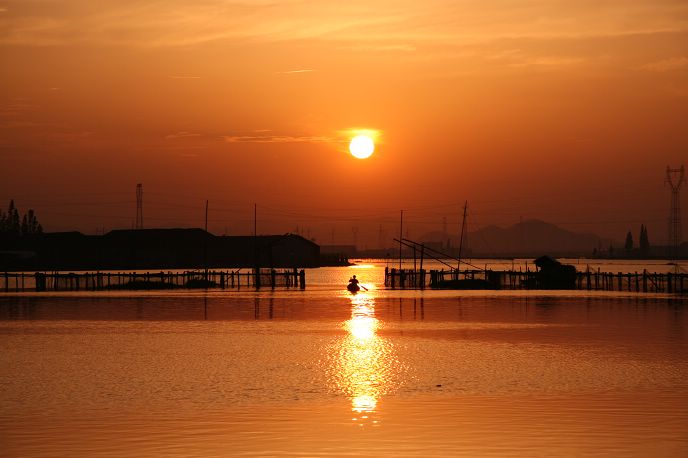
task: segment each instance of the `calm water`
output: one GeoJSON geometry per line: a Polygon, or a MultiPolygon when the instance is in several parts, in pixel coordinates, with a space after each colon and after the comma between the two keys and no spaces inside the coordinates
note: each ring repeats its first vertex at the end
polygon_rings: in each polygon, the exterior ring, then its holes
{"type": "Polygon", "coordinates": [[[46,295],[0,295],[0,455],[9,456],[467,456],[688,456],[688,318],[685,299],[661,295],[553,292],[516,292],[388,291],[380,288],[383,264],[370,263],[363,267],[323,269],[309,273],[308,290],[46,295]],[[355,295],[344,294],[342,287],[354,272],[371,291],[355,295]]]}

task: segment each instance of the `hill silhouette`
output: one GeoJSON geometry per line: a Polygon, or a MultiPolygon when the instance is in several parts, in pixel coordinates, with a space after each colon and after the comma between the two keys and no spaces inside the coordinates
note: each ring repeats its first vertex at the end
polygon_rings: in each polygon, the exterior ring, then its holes
{"type": "MultiPolygon", "coordinates": [[[[596,248],[609,246],[610,240],[591,233],[578,233],[563,229],[553,224],[535,219],[531,219],[504,228],[492,225],[473,231],[469,231],[464,240],[463,252],[469,256],[537,256],[543,254],[547,254],[559,256],[567,255],[571,256],[588,255],[596,248]]],[[[441,243],[443,249],[456,253],[459,242],[459,236],[446,234],[440,231],[425,233],[419,240],[436,244],[441,243]]]]}

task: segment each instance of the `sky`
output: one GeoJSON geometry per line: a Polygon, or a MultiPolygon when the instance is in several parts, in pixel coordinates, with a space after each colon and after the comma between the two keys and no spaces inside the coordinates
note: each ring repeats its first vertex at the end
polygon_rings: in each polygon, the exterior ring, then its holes
{"type": "MultiPolygon", "coordinates": [[[[578,232],[592,232],[621,241],[630,229],[638,239],[640,224],[646,224],[651,243],[666,243],[670,192],[664,181],[667,166],[688,165],[688,4],[683,0],[563,0],[285,1],[0,0],[0,207],[14,199],[21,212],[33,208],[46,231],[79,230],[88,234],[133,226],[136,213],[136,183],[144,184],[144,227],[203,227],[207,199],[209,231],[219,234],[252,234],[256,210],[257,233],[299,232],[323,244],[352,244],[371,249],[397,236],[401,209],[408,238],[445,228],[458,234],[464,200],[469,202],[469,228],[512,224],[535,217],[578,232]],[[367,160],[354,159],[348,152],[348,141],[361,128],[376,132],[376,152],[367,160]]],[[[682,194],[688,212],[687,184],[682,194]]]]}

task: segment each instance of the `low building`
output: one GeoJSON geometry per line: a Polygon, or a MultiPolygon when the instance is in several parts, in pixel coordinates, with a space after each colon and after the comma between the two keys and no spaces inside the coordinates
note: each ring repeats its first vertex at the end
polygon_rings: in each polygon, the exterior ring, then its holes
{"type": "Polygon", "coordinates": [[[300,236],[292,234],[256,236],[215,236],[201,229],[146,229],[142,230],[114,230],[101,236],[89,236],[77,232],[61,233],[48,233],[25,237],[4,238],[0,240],[0,253],[7,254],[0,257],[0,270],[91,270],[178,269],[260,267],[290,268],[314,267],[320,265],[320,246],[300,236]],[[17,256],[16,252],[21,252],[23,256],[17,256]]]}

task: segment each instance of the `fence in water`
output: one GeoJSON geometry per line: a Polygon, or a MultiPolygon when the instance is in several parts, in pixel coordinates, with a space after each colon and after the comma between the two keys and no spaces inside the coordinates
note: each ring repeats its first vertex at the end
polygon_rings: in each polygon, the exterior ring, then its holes
{"type": "Polygon", "coordinates": [[[139,272],[89,272],[85,273],[43,272],[28,273],[24,272],[15,273],[7,272],[0,274],[0,292],[84,291],[123,290],[154,290],[196,288],[259,288],[263,287],[306,288],[305,271],[296,269],[286,270],[264,269],[252,269],[245,271],[229,271],[139,272]]]}
{"type": "Polygon", "coordinates": [[[423,289],[427,287],[434,288],[461,289],[503,289],[507,290],[526,289],[563,289],[605,291],[688,294],[688,274],[683,272],[675,273],[651,273],[647,271],[630,273],[594,271],[590,270],[577,272],[563,284],[559,279],[546,276],[540,271],[518,270],[501,271],[483,270],[433,270],[395,269],[385,269],[385,286],[390,288],[423,289]]]}

